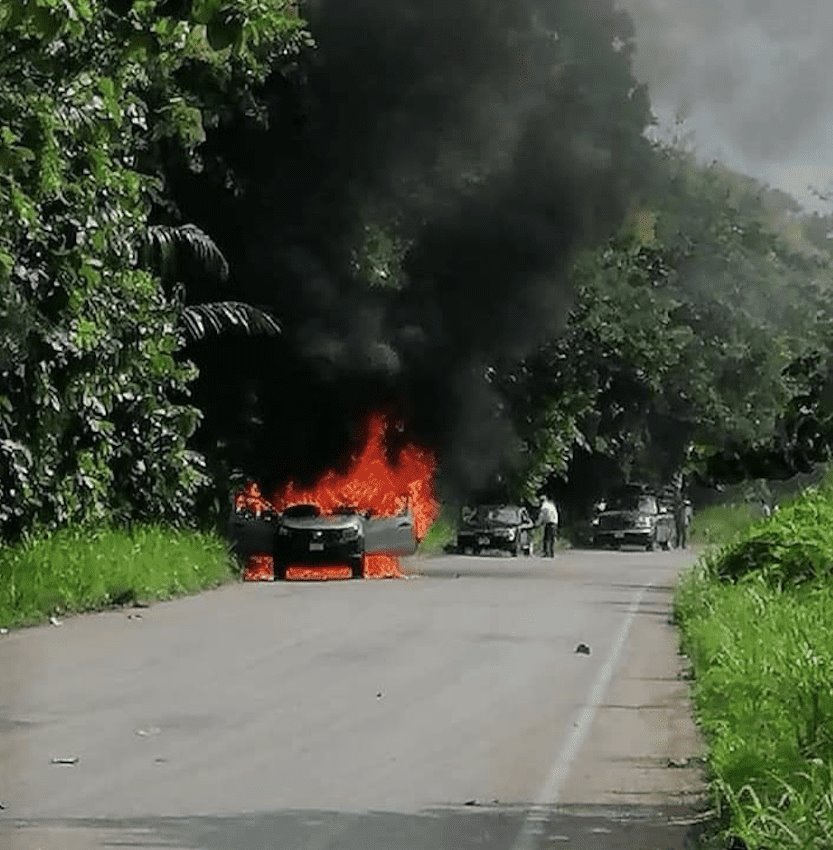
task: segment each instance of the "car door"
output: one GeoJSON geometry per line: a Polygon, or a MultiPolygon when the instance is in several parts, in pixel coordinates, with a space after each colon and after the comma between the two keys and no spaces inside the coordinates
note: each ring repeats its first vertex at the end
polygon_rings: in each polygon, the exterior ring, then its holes
{"type": "Polygon", "coordinates": [[[417,541],[413,515],[410,510],[394,517],[371,517],[364,520],[365,553],[371,554],[412,555],[417,551],[417,541]]]}

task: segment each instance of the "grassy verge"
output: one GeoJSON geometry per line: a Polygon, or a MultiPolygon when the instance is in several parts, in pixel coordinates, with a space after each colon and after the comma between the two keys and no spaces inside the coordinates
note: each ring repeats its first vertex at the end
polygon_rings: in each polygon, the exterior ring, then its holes
{"type": "Polygon", "coordinates": [[[693,665],[696,714],[708,742],[711,786],[723,834],[740,837],[750,849],[796,848],[802,850],[833,847],[833,571],[833,492],[826,488],[803,495],[773,518],[755,523],[730,544],[708,554],[680,586],[676,601],[677,617],[682,629],[683,648],[693,665]]]}
{"type": "Polygon", "coordinates": [[[439,516],[421,542],[419,548],[419,554],[433,555],[442,553],[446,546],[456,541],[458,508],[452,506],[444,506],[439,516]]]}
{"type": "Polygon", "coordinates": [[[0,626],[8,627],[38,623],[56,613],[78,613],[136,601],[159,600],[219,585],[232,576],[232,562],[224,542],[214,535],[154,526],[141,526],[131,530],[109,529],[90,530],[66,529],[47,536],[37,537],[15,546],[0,548],[0,626]]]}
{"type": "Polygon", "coordinates": [[[738,535],[751,527],[759,517],[750,505],[744,503],[733,505],[718,505],[706,507],[696,512],[690,530],[691,542],[696,545],[720,545],[727,544],[738,535]]]}

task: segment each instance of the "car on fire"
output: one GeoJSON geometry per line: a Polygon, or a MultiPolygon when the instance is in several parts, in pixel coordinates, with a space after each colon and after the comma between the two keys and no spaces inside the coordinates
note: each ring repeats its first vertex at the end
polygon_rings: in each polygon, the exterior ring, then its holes
{"type": "Polygon", "coordinates": [[[651,491],[633,489],[616,493],[597,513],[591,522],[594,546],[619,548],[624,545],[640,546],[651,552],[659,547],[667,551],[675,543],[676,531],[673,514],[668,508],[667,504],[651,491]]]}
{"type": "Polygon", "coordinates": [[[373,554],[413,555],[418,545],[413,515],[410,506],[396,516],[375,516],[373,512],[347,506],[326,514],[315,504],[294,504],[280,512],[267,508],[253,507],[235,500],[228,530],[233,550],[242,560],[255,555],[272,555],[275,579],[285,579],[289,567],[348,566],[354,578],[361,578],[364,573],[364,556],[373,554]]]}
{"type": "Polygon", "coordinates": [[[526,508],[512,504],[504,505],[480,505],[473,509],[463,509],[457,536],[457,552],[471,552],[478,555],[481,550],[504,550],[517,558],[522,553],[527,556],[533,555],[533,544],[534,524],[526,508]]]}

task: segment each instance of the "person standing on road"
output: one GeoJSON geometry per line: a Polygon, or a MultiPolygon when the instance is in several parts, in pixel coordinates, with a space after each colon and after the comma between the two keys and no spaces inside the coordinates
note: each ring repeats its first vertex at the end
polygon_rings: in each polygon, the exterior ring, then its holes
{"type": "Polygon", "coordinates": [[[677,548],[686,549],[688,544],[688,533],[691,515],[687,500],[682,497],[679,493],[674,506],[674,515],[676,535],[677,548]]]}
{"type": "Polygon", "coordinates": [[[544,531],[543,540],[544,557],[555,557],[555,545],[559,518],[557,509],[555,505],[547,496],[543,495],[538,520],[538,525],[543,527],[544,531]]]}

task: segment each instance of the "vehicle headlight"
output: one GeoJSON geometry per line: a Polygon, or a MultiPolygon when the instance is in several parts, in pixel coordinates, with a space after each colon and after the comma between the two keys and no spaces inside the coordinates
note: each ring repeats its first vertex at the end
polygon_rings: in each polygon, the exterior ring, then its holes
{"type": "Polygon", "coordinates": [[[350,527],[342,530],[342,540],[349,541],[356,540],[359,536],[359,532],[358,528],[354,527],[350,527]]]}
{"type": "Polygon", "coordinates": [[[597,517],[592,519],[591,525],[595,527],[599,526],[600,524],[600,518],[597,517]]]}
{"type": "Polygon", "coordinates": [[[647,516],[639,516],[636,520],[636,526],[644,528],[650,528],[652,524],[652,519],[647,516]]]}

